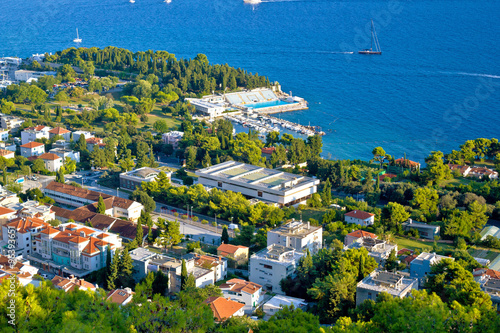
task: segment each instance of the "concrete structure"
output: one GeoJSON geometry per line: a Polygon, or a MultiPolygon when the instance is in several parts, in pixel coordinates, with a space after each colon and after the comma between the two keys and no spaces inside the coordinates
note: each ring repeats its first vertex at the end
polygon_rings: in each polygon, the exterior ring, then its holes
{"type": "Polygon", "coordinates": [[[28,256],[31,261],[38,264],[46,270],[61,275],[73,275],[79,277],[85,276],[94,271],[106,267],[107,252],[108,246],[113,257],[116,249],[121,248],[122,244],[121,238],[117,235],[104,232],[95,228],[89,227],[74,223],[62,224],[55,228],[49,225],[44,227],[41,231],[34,239],[37,244],[36,252],[28,256]]]}
{"type": "Polygon", "coordinates": [[[143,205],[135,201],[113,196],[107,194],[84,189],[69,185],[56,182],[52,182],[43,189],[44,194],[54,199],[56,202],[76,207],[92,204],[93,206],[97,206],[97,201],[101,195],[106,206],[105,214],[110,216],[119,217],[123,217],[132,221],[136,221],[140,216],[141,212],[144,208],[143,205]]]}
{"type": "Polygon", "coordinates": [[[294,248],[281,246],[282,245],[272,245],[252,255],[249,262],[249,280],[262,286],[267,290],[279,294],[285,294],[281,289],[280,282],[282,279],[295,273],[295,269],[299,262],[299,260],[304,254],[295,250],[294,248]]]}
{"type": "Polygon", "coordinates": [[[40,205],[38,201],[28,200],[24,202],[12,202],[4,205],[10,209],[16,211],[17,216],[21,218],[35,218],[43,220],[45,222],[55,219],[55,212],[48,206],[44,205],[40,205]]]}
{"type": "Polygon", "coordinates": [[[176,131],[170,131],[172,132],[165,133],[162,135],[162,139],[163,143],[172,145],[174,150],[178,150],[179,143],[182,139],[184,134],[184,132],[176,131]]]}
{"type": "Polygon", "coordinates": [[[198,177],[198,182],[203,185],[240,193],[248,197],[275,203],[281,206],[287,206],[301,203],[310,198],[317,190],[320,180],[311,178],[269,169],[233,161],[229,161],[196,171],[198,177]]]}
{"type": "MultiPolygon", "coordinates": [[[[227,258],[231,261],[234,261],[235,265],[233,266],[243,265],[247,263],[249,254],[249,248],[244,246],[238,245],[225,244],[221,244],[217,249],[217,255],[227,258]]],[[[235,268],[237,267],[232,267],[235,268]]]]}
{"type": "Polygon", "coordinates": [[[96,290],[96,286],[93,284],[88,282],[83,279],[78,279],[72,275],[67,278],[59,276],[55,276],[51,281],[53,285],[56,289],[60,289],[66,292],[70,292],[75,290],[94,291],[96,290]]]}
{"type": "Polygon", "coordinates": [[[135,294],[129,287],[122,289],[115,289],[108,293],[107,301],[117,304],[120,306],[123,306],[127,304],[131,301],[132,301],[133,297],[135,294]]]}
{"type": "Polygon", "coordinates": [[[12,151],[0,149],[0,156],[1,156],[7,159],[15,158],[15,153],[12,151]]]}
{"type": "Polygon", "coordinates": [[[60,136],[63,137],[65,141],[70,141],[71,137],[71,131],[61,127],[57,127],[50,130],[49,131],[49,139],[51,139],[56,136],[60,136]]]}
{"type": "Polygon", "coordinates": [[[49,151],[49,153],[57,154],[56,155],[62,158],[63,164],[67,157],[74,161],[78,163],[80,162],[80,152],[69,149],[59,148],[54,148],[49,151]]]}
{"type": "Polygon", "coordinates": [[[45,167],[48,171],[53,172],[57,172],[63,165],[63,159],[59,156],[53,153],[45,153],[41,155],[38,158],[44,161],[45,167]]]}
{"type": "Polygon", "coordinates": [[[497,171],[489,169],[490,168],[480,167],[473,167],[470,169],[469,176],[471,176],[480,179],[486,178],[487,179],[498,179],[499,175],[497,171]]]}
{"type": "Polygon", "coordinates": [[[25,82],[30,80],[31,79],[35,79],[37,82],[39,78],[40,78],[47,75],[49,76],[53,76],[55,77],[57,73],[53,71],[40,71],[22,70],[19,70],[15,71],[15,80],[21,82],[25,82]]]}
{"type": "Polygon", "coordinates": [[[377,239],[370,237],[361,237],[354,241],[348,246],[344,246],[344,250],[353,249],[359,249],[362,247],[366,248],[371,256],[375,259],[378,264],[383,263],[385,259],[387,259],[393,250],[397,253],[398,249],[396,244],[390,244],[385,241],[377,239]]]}
{"type": "Polygon", "coordinates": [[[73,132],[73,141],[76,142],[79,140],[80,135],[82,135],[87,139],[95,136],[90,133],[91,132],[83,131],[77,131],[73,132]]]}
{"type": "Polygon", "coordinates": [[[425,281],[425,277],[430,273],[431,269],[431,265],[438,263],[442,260],[447,259],[454,260],[454,258],[438,255],[431,253],[424,252],[419,255],[413,260],[411,261],[410,268],[410,277],[418,279],[421,285],[425,281]]]}
{"type": "Polygon", "coordinates": [[[2,130],[4,131],[0,131],[0,141],[7,141],[9,138],[9,131],[7,130],[2,130]]]}
{"type": "Polygon", "coordinates": [[[482,286],[483,291],[490,296],[492,302],[497,311],[500,311],[500,279],[493,278],[489,278],[482,286]]]}
{"type": "Polygon", "coordinates": [[[55,148],[62,149],[70,149],[71,145],[71,143],[64,140],[56,140],[52,145],[53,149],[57,149],[55,148]]]}
{"type": "Polygon", "coordinates": [[[13,132],[17,132],[20,126],[24,123],[24,119],[18,118],[18,117],[2,115],[0,120],[1,122],[1,128],[10,130],[13,132]]]}
{"type": "Polygon", "coordinates": [[[305,223],[301,221],[293,221],[288,223],[267,232],[267,245],[269,246],[273,244],[281,245],[287,247],[291,247],[298,251],[305,251],[306,247],[313,254],[322,248],[322,227],[311,226],[309,222],[305,223]]]}
{"type": "Polygon", "coordinates": [[[138,282],[144,278],[145,278],[148,273],[148,267],[149,261],[155,258],[157,254],[146,249],[141,247],[139,247],[129,252],[132,259],[133,263],[134,270],[133,275],[135,281],[138,282]]]}
{"type": "Polygon", "coordinates": [[[92,137],[86,139],[86,143],[87,149],[89,152],[92,152],[96,146],[100,148],[104,149],[105,145],[102,138],[92,137]]]}
{"type": "Polygon", "coordinates": [[[220,256],[216,256],[209,254],[200,255],[198,254],[192,254],[195,261],[195,265],[202,268],[206,269],[210,269],[214,274],[214,282],[218,282],[225,279],[227,275],[228,261],[227,259],[220,256]]]}
{"type": "Polygon", "coordinates": [[[236,316],[243,316],[244,314],[243,310],[244,304],[230,300],[228,300],[222,297],[209,297],[205,302],[211,309],[214,315],[215,322],[221,322],[225,321],[230,318],[236,316]]]}
{"type": "Polygon", "coordinates": [[[222,116],[223,112],[227,109],[222,105],[218,104],[214,104],[200,99],[188,98],[187,100],[195,107],[196,111],[200,112],[210,117],[210,119],[214,119],[214,118],[222,116]]]}
{"type": "Polygon", "coordinates": [[[19,199],[17,196],[17,194],[4,188],[4,187],[0,185],[0,204],[1,206],[5,206],[11,203],[19,203],[19,199]]]}
{"type": "Polygon", "coordinates": [[[356,306],[358,306],[368,299],[375,300],[379,293],[386,292],[394,297],[403,298],[410,295],[412,289],[418,289],[418,283],[417,279],[407,278],[399,274],[379,270],[375,270],[357,284],[356,293],[356,306]]]}
{"type": "Polygon", "coordinates": [[[407,231],[411,229],[415,229],[417,230],[420,237],[423,238],[433,240],[435,236],[439,236],[440,234],[440,227],[435,225],[430,225],[426,223],[418,222],[411,220],[413,219],[407,219],[409,220],[403,223],[402,222],[403,231],[407,231]]]}
{"type": "Polygon", "coordinates": [[[378,236],[372,233],[362,230],[356,230],[346,235],[344,239],[344,246],[348,246],[360,238],[367,237],[374,239],[378,239],[378,236]]]}
{"type": "Polygon", "coordinates": [[[219,286],[225,298],[229,298],[245,304],[244,311],[251,313],[259,304],[261,300],[262,292],[262,286],[258,284],[240,279],[231,279],[222,284],[219,286]]]}
{"type": "Polygon", "coordinates": [[[307,302],[303,299],[288,296],[280,295],[276,295],[264,304],[262,309],[266,315],[271,316],[279,311],[286,306],[292,306],[295,308],[301,308],[304,312],[307,308],[307,302]]]}
{"type": "MultiPolygon", "coordinates": [[[[147,167],[143,167],[138,169],[127,172],[122,173],[119,175],[120,183],[120,188],[134,190],[139,187],[140,187],[143,182],[152,182],[156,180],[161,171],[161,170],[151,168],[147,167]]],[[[168,179],[171,179],[172,172],[164,172],[168,179]]]]}
{"type": "Polygon", "coordinates": [[[45,146],[43,143],[35,142],[29,142],[29,143],[21,145],[20,149],[21,155],[22,156],[27,158],[33,156],[39,156],[45,153],[45,146]]]}
{"type": "Polygon", "coordinates": [[[49,137],[49,132],[51,129],[51,127],[39,125],[38,126],[32,127],[27,128],[22,131],[21,132],[21,144],[24,145],[30,142],[37,141],[35,140],[45,138],[48,139],[49,137]]]}
{"type": "Polygon", "coordinates": [[[7,150],[9,151],[16,152],[17,148],[16,144],[14,143],[12,143],[0,142],[0,149],[7,150]]]}
{"type": "Polygon", "coordinates": [[[374,219],[375,215],[370,213],[359,210],[355,210],[345,214],[345,222],[349,223],[353,223],[362,226],[366,226],[373,225],[374,223],[374,219]]]}

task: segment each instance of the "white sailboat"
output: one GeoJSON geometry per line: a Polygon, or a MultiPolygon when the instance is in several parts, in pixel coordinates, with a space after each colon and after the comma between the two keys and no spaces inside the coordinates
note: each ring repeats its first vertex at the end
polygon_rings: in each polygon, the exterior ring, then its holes
{"type": "Polygon", "coordinates": [[[77,34],[77,38],[76,38],[72,41],[76,43],[80,43],[83,41],[81,40],[83,39],[79,38],[78,29],[78,27],[76,30],[77,34]]]}
{"type": "Polygon", "coordinates": [[[135,0],[129,0],[130,3],[135,3],[135,0]]]}
{"type": "Polygon", "coordinates": [[[262,0],[244,0],[245,3],[253,4],[257,4],[262,2],[262,0]]]}
{"type": "Polygon", "coordinates": [[[358,51],[359,54],[374,55],[381,55],[382,53],[376,32],[374,27],[373,20],[371,20],[371,45],[370,49],[366,49],[364,50],[358,51]],[[375,50],[373,49],[375,46],[375,50]]]}
{"type": "Polygon", "coordinates": [[[164,0],[165,3],[170,3],[173,1],[171,0],[164,0]]]}

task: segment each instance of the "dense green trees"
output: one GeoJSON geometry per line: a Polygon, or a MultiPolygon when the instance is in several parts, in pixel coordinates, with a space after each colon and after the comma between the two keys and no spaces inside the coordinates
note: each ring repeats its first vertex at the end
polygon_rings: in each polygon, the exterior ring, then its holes
{"type": "Polygon", "coordinates": [[[166,248],[178,244],[181,240],[183,236],[180,232],[180,223],[176,221],[171,221],[164,219],[158,218],[156,224],[159,231],[159,235],[155,243],[166,248]]]}

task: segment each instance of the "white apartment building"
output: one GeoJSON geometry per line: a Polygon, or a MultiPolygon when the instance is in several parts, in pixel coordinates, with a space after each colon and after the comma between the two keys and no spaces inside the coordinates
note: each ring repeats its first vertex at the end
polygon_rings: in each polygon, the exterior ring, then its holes
{"type": "Polygon", "coordinates": [[[90,133],[91,132],[83,131],[77,131],[73,132],[73,141],[75,142],[79,141],[80,134],[81,135],[83,135],[85,139],[88,139],[95,136],[90,133]]]}
{"type": "Polygon", "coordinates": [[[44,205],[40,205],[38,201],[28,200],[25,202],[20,203],[19,201],[5,204],[5,208],[6,207],[17,212],[17,216],[21,218],[36,218],[47,222],[56,218],[55,213],[49,206],[44,205]]]}
{"type": "Polygon", "coordinates": [[[49,139],[49,132],[51,129],[51,127],[39,125],[38,126],[26,128],[21,133],[21,144],[24,145],[30,142],[37,141],[35,140],[45,138],[49,139]]]}
{"type": "Polygon", "coordinates": [[[322,227],[311,226],[309,222],[305,223],[301,221],[293,221],[267,232],[267,245],[269,246],[273,244],[281,245],[287,247],[291,247],[298,251],[305,251],[306,248],[313,254],[322,248],[322,227]]]}
{"type": "Polygon", "coordinates": [[[68,157],[72,160],[78,163],[80,162],[80,152],[69,149],[59,148],[54,148],[49,151],[49,153],[57,154],[56,155],[62,158],[63,164],[66,159],[66,157],[68,157]]]}
{"type": "Polygon", "coordinates": [[[6,252],[4,249],[5,245],[9,244],[9,239],[10,235],[15,234],[15,256],[23,255],[24,257],[37,251],[37,244],[34,238],[41,232],[43,228],[50,226],[49,224],[40,219],[34,218],[14,218],[9,222],[2,226],[2,237],[3,237],[1,246],[2,252],[6,252]],[[15,232],[11,231],[9,234],[9,230],[15,230],[15,232]]]}
{"type": "Polygon", "coordinates": [[[301,309],[305,311],[307,306],[307,302],[303,299],[288,296],[280,295],[276,295],[264,304],[262,308],[265,314],[269,316],[273,315],[282,309],[286,306],[292,306],[297,309],[301,309]]]}
{"type": "Polygon", "coordinates": [[[209,116],[211,120],[212,119],[222,116],[223,113],[226,109],[223,105],[215,104],[199,99],[188,98],[187,100],[195,107],[196,111],[197,111],[209,116]]]}
{"type": "Polygon", "coordinates": [[[35,79],[36,81],[40,78],[47,75],[50,76],[56,76],[57,73],[53,71],[38,71],[22,70],[19,70],[15,71],[15,79],[16,81],[25,82],[31,79],[35,79]]]}
{"type": "Polygon", "coordinates": [[[294,274],[300,258],[305,254],[297,251],[293,248],[280,245],[271,245],[266,248],[252,255],[249,261],[249,279],[250,281],[263,286],[266,290],[279,294],[284,294],[282,290],[281,291],[280,281],[290,275],[294,274]]]}
{"type": "Polygon", "coordinates": [[[163,143],[172,145],[174,150],[178,150],[179,143],[182,139],[184,134],[184,132],[176,131],[172,131],[167,133],[162,134],[162,139],[163,143]]]}
{"type": "Polygon", "coordinates": [[[21,156],[28,158],[28,157],[35,156],[39,156],[45,153],[45,146],[43,143],[35,142],[29,142],[29,143],[21,145],[20,148],[21,156]]]}
{"type": "Polygon", "coordinates": [[[71,135],[71,131],[61,127],[57,127],[50,130],[49,131],[49,139],[51,139],[56,136],[60,136],[64,138],[65,141],[70,141],[71,135]]]}
{"type": "Polygon", "coordinates": [[[403,298],[410,295],[412,289],[418,289],[418,283],[417,279],[407,278],[399,274],[379,270],[375,270],[357,284],[356,293],[356,306],[358,306],[366,300],[368,299],[375,300],[378,294],[382,292],[386,292],[394,297],[403,298]]]}
{"type": "Polygon", "coordinates": [[[7,141],[9,138],[9,131],[7,130],[2,130],[4,131],[0,131],[0,141],[7,141]]]}
{"type": "Polygon", "coordinates": [[[20,126],[24,123],[24,120],[20,118],[12,116],[2,115],[0,120],[1,122],[1,127],[2,129],[6,129],[14,131],[17,131],[20,126]]]}
{"type": "Polygon", "coordinates": [[[45,153],[41,155],[38,158],[43,160],[46,169],[51,172],[57,172],[63,165],[63,159],[59,156],[53,153],[45,153]]]}
{"type": "Polygon", "coordinates": [[[238,192],[246,196],[277,204],[280,206],[287,206],[299,204],[310,198],[316,191],[320,181],[316,179],[242,163],[233,161],[228,161],[196,171],[199,183],[205,186],[217,188],[221,190],[238,192]]]}
{"type": "Polygon", "coordinates": [[[200,255],[195,253],[193,256],[195,260],[195,264],[199,267],[210,269],[214,272],[214,281],[217,282],[225,279],[227,275],[228,259],[224,258],[221,256],[217,256],[209,254],[200,255]]]}
{"type": "Polygon", "coordinates": [[[363,247],[367,249],[370,256],[374,258],[378,264],[383,263],[385,259],[387,259],[393,250],[397,253],[398,249],[397,244],[391,244],[383,240],[375,239],[369,236],[361,237],[355,240],[350,244],[348,246],[344,246],[344,250],[353,249],[359,249],[363,247]]]}
{"type": "Polygon", "coordinates": [[[259,305],[262,300],[262,286],[258,284],[248,281],[240,279],[231,279],[219,286],[225,298],[229,298],[245,304],[244,311],[247,312],[251,312],[259,305]]]}

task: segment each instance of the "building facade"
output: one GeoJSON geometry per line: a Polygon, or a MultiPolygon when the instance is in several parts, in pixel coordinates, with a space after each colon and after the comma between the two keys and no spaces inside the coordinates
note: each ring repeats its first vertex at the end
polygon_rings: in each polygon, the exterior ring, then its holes
{"type": "Polygon", "coordinates": [[[38,139],[47,138],[48,140],[49,136],[49,132],[51,129],[51,127],[40,125],[38,125],[38,126],[26,128],[21,133],[21,144],[23,145],[37,140],[38,139]]]}
{"type": "MultiPolygon", "coordinates": [[[[136,188],[140,188],[143,182],[152,182],[157,180],[157,176],[163,171],[147,167],[143,167],[138,169],[127,172],[121,173],[119,177],[120,181],[120,188],[128,189],[131,190],[135,190],[136,188]]],[[[170,181],[172,173],[170,172],[164,172],[170,181]]]]}
{"type": "Polygon", "coordinates": [[[305,251],[306,247],[313,255],[322,248],[322,226],[311,226],[310,222],[304,223],[301,221],[293,221],[267,232],[267,245],[269,246],[275,244],[293,248],[297,251],[305,251]]]}
{"type": "Polygon", "coordinates": [[[370,213],[358,210],[354,210],[345,214],[345,222],[349,223],[353,223],[362,226],[366,226],[373,225],[374,223],[374,219],[375,215],[370,213]]]}
{"type": "Polygon", "coordinates": [[[45,153],[37,157],[43,161],[46,169],[51,172],[57,172],[63,165],[63,159],[59,156],[53,153],[45,153]]]}
{"type": "Polygon", "coordinates": [[[427,275],[431,270],[431,266],[441,261],[442,260],[447,259],[454,260],[454,258],[439,255],[432,253],[423,252],[419,255],[413,260],[411,261],[410,266],[410,277],[418,279],[421,284],[423,283],[427,275]]]}
{"type": "Polygon", "coordinates": [[[35,142],[29,142],[29,143],[21,145],[20,149],[21,155],[22,156],[27,158],[33,156],[39,156],[45,153],[45,146],[43,143],[35,142]]]}
{"type": "Polygon", "coordinates": [[[162,134],[162,139],[163,143],[172,145],[174,150],[177,150],[179,146],[179,142],[183,139],[184,132],[176,131],[172,131],[167,133],[162,134]]]}
{"type": "Polygon", "coordinates": [[[412,219],[407,219],[409,220],[403,223],[402,222],[403,231],[407,231],[411,229],[415,229],[418,231],[418,235],[422,238],[433,240],[435,236],[439,236],[440,234],[440,227],[435,225],[432,225],[425,223],[413,221],[412,219]]]}
{"type": "Polygon", "coordinates": [[[230,279],[223,284],[219,286],[225,298],[229,298],[245,304],[244,311],[250,312],[256,308],[259,304],[261,300],[262,292],[262,286],[258,284],[244,280],[240,279],[230,279]]]}
{"type": "Polygon", "coordinates": [[[375,270],[357,284],[356,293],[356,306],[358,306],[366,300],[375,300],[379,293],[385,292],[394,297],[403,298],[409,296],[412,289],[418,289],[418,283],[417,279],[407,278],[399,274],[379,270],[375,270]]]}

